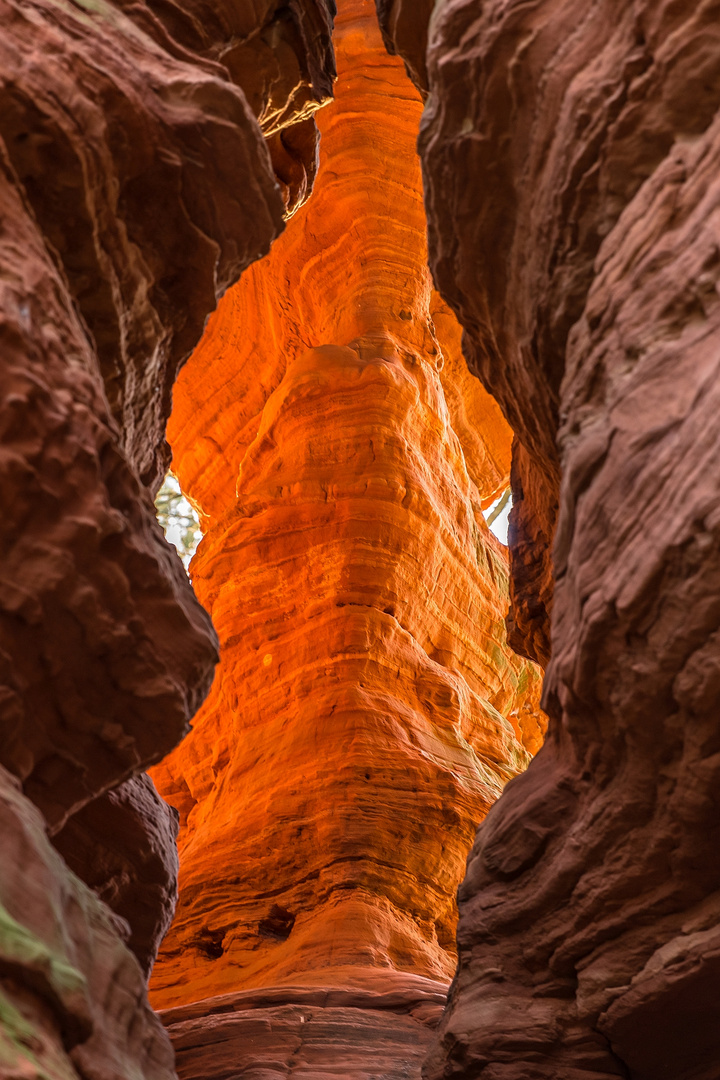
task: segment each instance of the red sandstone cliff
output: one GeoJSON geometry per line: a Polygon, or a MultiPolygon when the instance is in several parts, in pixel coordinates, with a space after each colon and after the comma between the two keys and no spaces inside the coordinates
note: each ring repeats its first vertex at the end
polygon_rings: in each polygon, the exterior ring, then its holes
{"type": "Polygon", "coordinates": [[[327,96],[334,69],[329,39],[330,10],[321,2],[283,8],[236,5],[213,23],[193,5],[86,4],[4,0],[0,5],[0,473],[3,566],[0,581],[0,808],[3,819],[0,894],[0,1074],[5,1077],[171,1078],[171,1046],[147,1003],[145,977],[173,908],[173,820],[139,773],[178,743],[209,687],[216,658],[216,636],[155,520],[152,496],[168,462],[164,434],[172,384],[219,296],[283,229],[283,216],[306,192],[316,164],[311,111],[327,96]],[[250,104],[223,58],[229,39],[238,48],[245,34],[259,53],[255,72],[283,70],[286,84],[272,76],[272,92],[250,104]],[[261,129],[271,99],[278,107],[284,93],[289,100],[269,135],[272,160],[261,129]],[[281,191],[272,168],[288,171],[276,140],[288,140],[294,171],[281,191]],[[189,33],[202,17],[203,35],[189,33]]]}
{"type": "MultiPolygon", "coordinates": [[[[718,303],[720,104],[720,4],[534,2],[526,4],[446,0],[431,21],[427,59],[429,100],[420,138],[429,221],[430,259],[437,284],[465,326],[465,354],[500,402],[517,435],[513,469],[517,502],[510,534],[515,641],[537,656],[544,640],[553,646],[543,697],[551,719],[546,744],[525,774],[510,785],[479,830],[460,893],[459,966],[441,1036],[424,1074],[430,1080],[454,1076],[517,1080],[606,1078],[716,1080],[720,1055],[718,968],[720,862],[717,857],[718,725],[716,707],[719,549],[716,416],[719,388],[720,307],[718,303]],[[556,587],[551,622],[547,615],[553,575],[556,587]],[[554,553],[550,546],[561,474],[554,553]]],[[[416,40],[389,26],[385,30],[417,69],[416,40]]]]}
{"type": "Polygon", "coordinates": [[[496,405],[467,372],[460,353],[459,328],[431,287],[426,261],[425,222],[414,142],[422,106],[400,63],[385,55],[371,2],[351,0],[340,6],[336,35],[339,73],[335,103],[320,113],[321,165],[315,192],[265,258],[226,295],[177,385],[169,430],[175,472],[198,507],[206,533],[189,572],[221,638],[221,663],[217,681],[187,740],[152,773],[160,790],[181,812],[179,906],[153,975],[153,1001],[167,1011],[183,1076],[222,1074],[226,1038],[236,1061],[257,1067],[271,1055],[281,1076],[299,1061],[310,1070],[335,1047],[334,1074],[360,1076],[380,1066],[399,1077],[406,1040],[426,1043],[429,1031],[417,1018],[397,1027],[397,1043],[378,1026],[387,994],[407,1014],[424,999],[433,1017],[454,965],[455,891],[477,823],[542,739],[537,668],[513,655],[505,642],[506,557],[480,513],[508,481],[510,433],[496,405]],[[365,1043],[359,1062],[343,1043],[342,1023],[351,1042],[365,1043]],[[298,1043],[298,1009],[314,1021],[298,1043]]]}

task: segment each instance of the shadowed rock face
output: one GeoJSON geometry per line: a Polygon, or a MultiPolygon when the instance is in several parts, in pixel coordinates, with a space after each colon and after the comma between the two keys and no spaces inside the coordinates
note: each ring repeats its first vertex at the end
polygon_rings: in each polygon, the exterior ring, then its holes
{"type": "Polygon", "coordinates": [[[538,2],[517,4],[447,0],[435,9],[427,51],[430,95],[420,137],[434,279],[465,327],[465,352],[517,432],[512,476],[518,499],[511,528],[514,640],[536,657],[546,650],[551,573],[556,577],[551,629],[552,655],[543,697],[551,718],[547,742],[525,774],[510,784],[479,830],[460,892],[459,965],[440,1039],[425,1070],[428,1080],[458,1076],[510,1080],[609,1078],[715,1080],[720,1049],[718,960],[720,939],[718,640],[720,617],[720,453],[715,424],[720,398],[720,115],[720,4],[538,2]],[[559,489],[553,568],[549,555],[559,489]]]}
{"type": "Polygon", "coordinates": [[[146,0],[142,6],[125,0],[120,5],[161,45],[186,60],[188,52],[207,61],[240,88],[265,137],[288,216],[294,212],[310,193],[317,168],[318,131],[312,117],[316,109],[331,98],[335,67],[330,34],[336,9],[334,0],[243,0],[218,4],[205,0],[146,0]]]}
{"type": "Polygon", "coordinates": [[[0,637],[6,689],[0,756],[53,826],[98,792],[156,759],[180,739],[208,687],[214,659],[213,634],[157,524],[150,496],[141,482],[156,477],[171,386],[179,361],[193,344],[217,295],[268,243],[281,226],[282,207],[261,136],[240,92],[215,73],[167,56],[114,7],[89,15],[73,7],[4,4],[0,133],[4,144],[2,266],[4,449],[4,585],[0,637]],[[28,66],[24,60],[29,39],[48,62],[28,66]],[[236,201],[237,177],[248,176],[245,203],[236,201]]]}
{"type": "Polygon", "coordinates": [[[63,856],[67,864],[126,925],[122,935],[148,977],[160,943],[170,924],[176,905],[178,861],[176,841],[178,828],[176,812],[159,797],[150,778],[144,774],[133,778],[88,804],[71,817],[63,829],[53,837],[53,845],[63,856]]]}
{"type": "Polygon", "coordinates": [[[18,781],[0,767],[0,835],[2,839],[2,874],[0,878],[0,1075],[7,1078],[74,1080],[78,1077],[87,1078],[170,1080],[174,1076],[172,1048],[163,1030],[146,1002],[144,974],[120,938],[109,909],[67,867],[48,841],[41,813],[22,795],[18,781]]]}
{"type": "Polygon", "coordinates": [[[377,15],[384,43],[391,55],[398,55],[404,60],[407,72],[425,101],[427,95],[427,64],[426,60],[428,24],[433,7],[434,0],[376,0],[377,15]]]}
{"type": "MultiPolygon", "coordinates": [[[[369,0],[349,0],[339,8],[337,38],[339,76],[336,102],[320,114],[322,164],[315,192],[269,253],[227,294],[178,382],[169,430],[175,472],[200,511],[205,533],[189,573],[219,632],[222,658],[217,681],[186,740],[152,772],[159,790],[180,812],[180,904],[152,975],[152,1001],[164,1010],[193,1005],[192,1026],[173,1028],[187,1077],[213,1070],[211,1028],[239,1040],[265,1023],[262,1045],[248,1042],[242,1061],[268,1068],[269,1024],[284,1032],[278,1074],[287,1075],[298,1019],[262,1016],[262,994],[253,1017],[219,1019],[221,1007],[202,1003],[252,987],[392,992],[408,1013],[412,972],[431,984],[435,1006],[454,967],[455,892],[477,824],[508,779],[524,767],[542,739],[538,670],[506,645],[507,566],[504,548],[489,532],[481,512],[507,486],[511,434],[498,409],[461,360],[458,325],[429,282],[419,166],[413,149],[422,106],[400,63],[386,56],[369,0]],[[196,1036],[205,1048],[193,1056],[196,1036]]],[[[328,1063],[336,1055],[333,1075],[402,1075],[402,1046],[418,1025],[410,1022],[392,1055],[387,1050],[390,1025],[369,1020],[365,1058],[348,1066],[335,1017],[318,1012],[301,1041],[328,1063]]]]}
{"type": "Polygon", "coordinates": [[[0,0],[0,491],[2,498],[0,601],[0,763],[23,787],[10,786],[2,832],[3,902],[9,914],[0,937],[0,1027],[9,1040],[0,1062],[14,1076],[161,1078],[172,1074],[168,1041],[146,1005],[143,971],[121,940],[126,933],[146,972],[173,904],[172,820],[138,774],[179,742],[209,688],[216,659],[216,636],[155,520],[152,495],[168,464],[164,433],[173,382],[221,294],[282,230],[284,216],[307,192],[317,156],[311,110],[327,96],[333,71],[328,4],[292,5],[290,38],[275,30],[276,8],[238,4],[213,23],[187,5],[159,17],[145,4],[0,0]],[[281,114],[268,135],[289,139],[297,175],[279,188],[263,130],[221,55],[241,32],[269,36],[260,65],[280,71],[267,98],[281,114]],[[48,845],[43,829],[53,833],[72,867],[116,908],[115,919],[48,845]],[[184,43],[173,32],[173,18],[204,21],[202,39],[184,43]]]}

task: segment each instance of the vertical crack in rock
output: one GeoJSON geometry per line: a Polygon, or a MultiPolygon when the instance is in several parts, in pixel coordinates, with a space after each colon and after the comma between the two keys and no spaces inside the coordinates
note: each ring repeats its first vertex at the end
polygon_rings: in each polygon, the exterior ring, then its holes
{"type": "Polygon", "coordinates": [[[172,1032],[184,1077],[221,1075],[231,1043],[234,1068],[258,1068],[286,1060],[270,1007],[294,1008],[295,992],[353,991],[357,1007],[342,1038],[329,1011],[302,1042],[304,1068],[326,1059],[343,1075],[405,1076],[403,1059],[416,1070],[454,966],[455,892],[478,821],[543,740],[539,669],[514,654],[506,643],[507,565],[505,550],[489,531],[481,513],[508,485],[511,433],[498,408],[462,361],[459,326],[430,284],[419,168],[414,146],[422,105],[401,66],[383,50],[371,1],[349,0],[340,7],[336,34],[339,74],[335,103],[319,114],[322,163],[314,193],[264,259],[226,294],[177,384],[169,429],[174,472],[200,512],[203,537],[191,567],[193,582],[217,629],[222,655],[217,682],[184,743],[152,772],[159,791],[180,811],[180,893],[177,914],[152,974],[152,998],[172,1032]],[[408,1009],[417,996],[430,1010],[399,1026],[394,1050],[380,1017],[387,994],[408,1009]]]}

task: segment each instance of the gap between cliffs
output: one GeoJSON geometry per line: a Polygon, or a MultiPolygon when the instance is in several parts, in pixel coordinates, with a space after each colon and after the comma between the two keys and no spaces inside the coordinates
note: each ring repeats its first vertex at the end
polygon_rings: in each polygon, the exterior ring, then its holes
{"type": "MultiPolygon", "coordinates": [[[[365,1047],[343,1075],[362,1075],[390,1037],[376,1011],[387,997],[420,1012],[386,1053],[389,1077],[411,1031],[418,1068],[455,966],[456,893],[476,827],[508,781],[523,769],[541,744],[545,721],[539,706],[541,671],[506,644],[507,552],[486,525],[484,514],[508,487],[512,435],[497,405],[466,368],[456,319],[434,290],[427,266],[426,223],[415,143],[423,104],[402,67],[384,48],[371,2],[344,0],[333,32],[339,74],[333,102],[316,115],[322,138],[315,190],[262,261],[253,265],[224,297],[176,385],[168,433],[175,475],[199,513],[203,537],[192,563],[193,586],[219,633],[221,661],[213,688],[183,743],[151,773],[159,791],[179,812],[180,890],[176,916],[155,963],[150,996],[171,1030],[182,1064],[185,1026],[223,1010],[252,1027],[262,1009],[282,1042],[294,1000],[343,993],[353,1002],[345,1034],[365,1025],[365,1047]],[[281,933],[265,932],[279,911],[289,913],[281,933]]],[[[324,1053],[341,1054],[339,1028],[332,1025],[324,1053]]],[[[259,1068],[273,1040],[240,1059],[259,1068]]]]}

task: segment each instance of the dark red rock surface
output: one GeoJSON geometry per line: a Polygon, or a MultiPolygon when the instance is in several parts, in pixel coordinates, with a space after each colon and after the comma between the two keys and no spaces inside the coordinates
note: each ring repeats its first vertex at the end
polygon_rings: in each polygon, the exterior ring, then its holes
{"type": "Polygon", "coordinates": [[[178,861],[176,844],[178,827],[177,813],[160,798],[149,776],[140,774],[88,804],[75,814],[53,839],[53,843],[68,865],[127,926],[126,942],[138,960],[145,974],[149,975],[159,946],[170,924],[176,905],[178,861]]]}
{"type": "Polygon", "coordinates": [[[336,0],[259,0],[217,4],[208,0],[145,0],[144,4],[122,2],[123,8],[162,46],[185,58],[186,50],[212,64],[241,89],[264,134],[288,215],[295,212],[309,194],[316,174],[319,136],[313,118],[314,111],[332,97],[332,84],[336,73],[331,36],[336,0]]]}
{"type": "Polygon", "coordinates": [[[5,157],[0,202],[6,227],[2,237],[3,436],[4,554],[0,640],[6,687],[0,760],[15,773],[53,826],[100,791],[162,756],[181,737],[208,687],[215,654],[212,633],[186,582],[181,566],[162,538],[149,496],[137,478],[156,476],[171,383],[179,360],[192,347],[218,291],[263,249],[281,226],[282,205],[270,173],[264,143],[239,91],[202,67],[174,60],[140,34],[122,13],[88,16],[77,9],[5,2],[2,11],[0,122],[5,157]],[[47,63],[25,64],[26,41],[32,39],[47,63]],[[249,177],[243,205],[236,198],[238,176],[249,177]]]}
{"type": "Polygon", "coordinates": [[[0,843],[6,920],[0,941],[3,998],[0,1002],[1,1076],[159,1079],[172,1075],[169,1044],[147,1006],[144,973],[121,939],[126,931],[147,972],[173,903],[172,821],[138,774],[177,744],[209,688],[216,659],[216,637],[154,515],[153,494],[169,462],[164,436],[173,382],[221,294],[282,230],[285,215],[308,193],[318,155],[311,112],[328,95],[334,68],[329,38],[331,4],[321,0],[289,5],[228,4],[210,8],[132,3],[0,0],[0,543],[0,764],[22,784],[23,796],[12,786],[0,843]],[[272,130],[259,122],[225,60],[244,35],[257,39],[243,72],[273,72],[265,104],[280,111],[272,130]],[[116,908],[115,915],[83,885],[48,843],[44,830],[54,834],[69,863],[116,908]],[[200,43],[183,39],[184,28],[201,19],[200,43]]]}
{"type": "MultiPolygon", "coordinates": [[[[203,58],[177,43],[145,5],[80,7],[1,0],[0,103],[2,250],[2,461],[4,582],[0,582],[0,657],[5,685],[0,760],[19,777],[52,826],[106,788],[158,759],[180,739],[209,686],[215,646],[208,619],[195,601],[179,563],[162,539],[145,485],[155,486],[167,463],[164,431],[176,369],[192,349],[218,296],[282,229],[283,204],[261,132],[243,94],[216,59],[224,42],[267,32],[278,47],[262,46],[262,64],[288,64],[287,82],[296,89],[287,102],[273,81],[272,101],[284,100],[279,125],[299,118],[293,146],[315,145],[306,115],[328,92],[333,69],[328,37],[330,14],[324,2],[293,6],[295,22],[305,28],[290,50],[275,30],[269,6],[258,29],[254,8],[233,6],[227,18],[203,19],[203,58]]],[[[164,7],[164,15],[177,31],[198,16],[164,7]]]]}
{"type": "Polygon", "coordinates": [[[421,1065],[442,1012],[446,986],[424,978],[379,971],[368,989],[281,988],[223,995],[160,1013],[175,1046],[178,1080],[225,1080],[238,1076],[269,1080],[312,1080],[321,1076],[325,1080],[378,1080],[402,1080],[419,1075],[421,1065]]]}
{"type": "Polygon", "coordinates": [[[144,4],[129,8],[132,19],[115,5],[103,4],[92,15],[72,6],[3,0],[0,132],[11,165],[44,240],[52,248],[95,345],[112,414],[121,427],[123,449],[143,481],[151,482],[163,474],[168,461],[162,447],[172,385],[179,365],[195,343],[218,296],[280,231],[282,207],[267,162],[266,148],[249,107],[222,67],[182,51],[166,36],[165,50],[142,31],[144,4]],[[25,64],[28,40],[45,63],[25,64]],[[244,189],[242,202],[236,198],[241,177],[244,189]]]}
{"type": "Polygon", "coordinates": [[[0,876],[0,1075],[5,1080],[116,1080],[173,1080],[173,1052],[162,1026],[147,1004],[144,977],[139,965],[120,940],[109,910],[71,873],[47,839],[41,814],[21,792],[19,782],[0,767],[0,834],[2,846],[2,872],[0,876]]]}
{"type": "Polygon", "coordinates": [[[428,34],[428,22],[434,6],[434,0],[375,0],[378,19],[383,39],[387,49],[393,55],[398,55],[404,60],[407,72],[419,91],[424,100],[427,96],[427,85],[428,79],[426,57],[428,34]]]}
{"type": "Polygon", "coordinates": [[[720,858],[720,733],[718,725],[720,594],[720,450],[716,434],[720,392],[720,4],[585,2],[484,3],[450,0],[437,11],[428,45],[430,96],[421,138],[430,226],[430,259],[439,286],[464,325],[466,353],[501,403],[518,437],[513,479],[523,492],[511,530],[517,634],[532,653],[546,622],[554,493],[559,463],[562,474],[555,545],[552,656],[543,696],[551,721],[546,743],[525,774],[511,782],[479,830],[460,892],[459,965],[441,1035],[424,1073],[427,1078],[481,1077],[485,1080],[716,1080],[720,1067],[720,858]]]}

